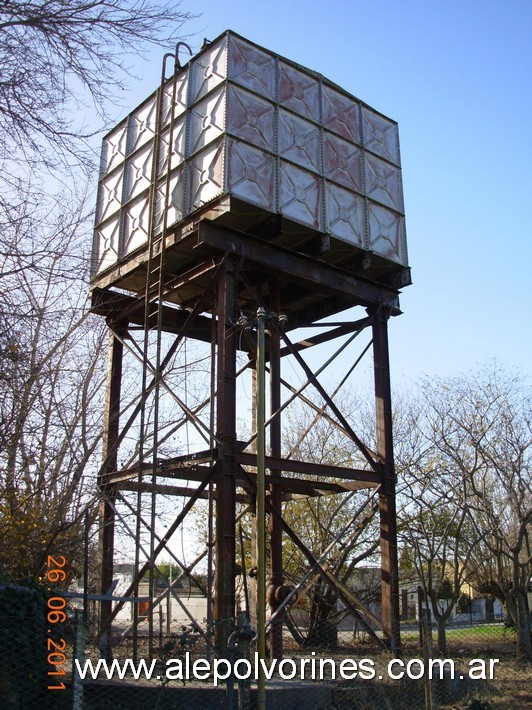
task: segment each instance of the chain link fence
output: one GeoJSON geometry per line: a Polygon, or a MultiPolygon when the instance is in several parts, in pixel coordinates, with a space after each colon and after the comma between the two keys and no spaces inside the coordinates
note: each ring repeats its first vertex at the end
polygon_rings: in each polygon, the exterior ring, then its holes
{"type": "Polygon", "coordinates": [[[531,666],[516,664],[517,638],[515,630],[501,621],[456,623],[446,625],[446,654],[440,653],[437,631],[426,612],[418,620],[401,624],[402,653],[394,657],[348,617],[331,626],[324,623],[310,635],[292,610],[283,623],[283,659],[266,659],[264,666],[265,705],[256,680],[262,663],[256,656],[253,629],[241,619],[223,654],[215,654],[209,634],[202,634],[192,624],[168,623],[161,612],[157,634],[150,643],[146,623],[140,623],[136,640],[124,634],[125,626],[115,623],[104,651],[92,624],[86,625],[77,603],[49,590],[13,588],[1,590],[0,708],[8,710],[19,708],[71,708],[77,710],[195,709],[224,708],[229,710],[257,708],[354,709],[489,710],[532,707],[531,666]]]}

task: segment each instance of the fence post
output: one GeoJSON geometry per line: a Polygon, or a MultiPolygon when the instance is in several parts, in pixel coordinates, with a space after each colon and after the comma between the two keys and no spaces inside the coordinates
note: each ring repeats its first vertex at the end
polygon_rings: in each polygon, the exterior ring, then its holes
{"type": "Polygon", "coordinates": [[[423,676],[425,705],[425,710],[433,710],[431,679],[428,672],[431,647],[430,626],[428,609],[424,608],[420,610],[420,614],[422,638],[422,650],[424,669],[425,671],[423,676]]]}
{"type": "Polygon", "coordinates": [[[72,706],[73,710],[83,710],[84,706],[83,699],[83,687],[82,682],[76,667],[75,660],[78,659],[80,665],[83,665],[85,658],[85,637],[86,631],[85,614],[82,614],[82,619],[80,623],[79,612],[76,608],[75,613],[75,642],[72,662],[73,694],[73,702],[72,706]]]}

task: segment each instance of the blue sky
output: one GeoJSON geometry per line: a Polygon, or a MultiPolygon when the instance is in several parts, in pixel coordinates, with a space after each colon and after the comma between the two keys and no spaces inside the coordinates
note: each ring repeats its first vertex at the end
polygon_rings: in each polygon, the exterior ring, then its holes
{"type": "MultiPolygon", "coordinates": [[[[202,15],[187,25],[188,41],[195,53],[205,37],[213,39],[229,28],[255,42],[319,72],[399,123],[409,252],[414,284],[403,291],[401,302],[404,314],[391,323],[392,374],[395,382],[413,380],[424,374],[453,375],[495,358],[509,368],[532,374],[530,352],[532,345],[530,310],[532,249],[531,221],[527,213],[532,204],[530,117],[532,113],[532,2],[528,0],[357,0],[332,2],[209,0],[194,3],[183,1],[182,8],[202,15]]],[[[132,85],[128,111],[156,87],[160,70],[160,52],[153,52],[137,71],[143,76],[132,85]]]]}

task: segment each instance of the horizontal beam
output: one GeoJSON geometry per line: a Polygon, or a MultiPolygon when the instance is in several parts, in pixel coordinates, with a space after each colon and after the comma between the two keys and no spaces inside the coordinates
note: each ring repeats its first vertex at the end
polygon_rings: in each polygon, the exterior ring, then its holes
{"type": "MultiPolygon", "coordinates": [[[[161,484],[157,483],[155,487],[155,492],[161,495],[167,495],[189,497],[196,494],[196,488],[181,486],[174,486],[161,484]]],[[[126,491],[146,493],[152,493],[154,489],[152,483],[127,482],[119,486],[120,491],[126,491]]],[[[248,503],[252,501],[249,495],[237,494],[235,499],[240,503],[248,503]]],[[[204,499],[209,499],[209,491],[203,491],[197,498],[204,499]]],[[[213,497],[216,498],[216,492],[213,497]]]]}
{"type": "MultiPolygon", "coordinates": [[[[327,331],[316,334],[294,344],[294,349],[299,352],[351,333],[357,330],[362,330],[373,323],[371,317],[366,317],[356,321],[343,323],[334,327],[327,331]]],[[[280,352],[281,357],[292,353],[291,348],[283,347],[280,352]]]]}
{"type": "Polygon", "coordinates": [[[313,290],[319,290],[333,296],[340,296],[356,305],[386,305],[390,310],[392,315],[398,315],[400,311],[397,290],[355,277],[346,271],[304,255],[263,241],[232,229],[221,228],[206,220],[202,220],[198,226],[198,241],[196,249],[210,249],[234,254],[258,266],[281,279],[297,282],[313,290]]]}
{"type": "MultiPolygon", "coordinates": [[[[197,465],[199,466],[183,466],[175,465],[162,469],[157,467],[154,474],[160,477],[175,478],[179,478],[186,480],[203,481],[206,476],[211,475],[212,467],[197,465]]],[[[140,473],[144,476],[152,476],[155,470],[151,465],[141,469],[135,466],[128,469],[124,469],[113,473],[109,475],[106,483],[107,487],[114,486],[121,488],[120,484],[139,477],[140,473]]]]}
{"type": "MultiPolygon", "coordinates": [[[[143,328],[145,320],[144,315],[144,299],[131,296],[114,291],[94,288],[92,292],[91,312],[108,318],[111,322],[125,320],[128,325],[134,325],[143,328]]],[[[190,312],[168,306],[163,306],[162,313],[162,331],[175,334],[179,334],[190,312]]],[[[209,317],[198,315],[190,325],[186,334],[189,337],[206,342],[211,342],[212,323],[209,317]]]]}
{"type": "MultiPolygon", "coordinates": [[[[375,487],[382,484],[383,478],[379,472],[369,470],[350,468],[324,464],[319,464],[311,462],[304,462],[290,459],[278,458],[266,456],[265,461],[266,467],[273,470],[282,470],[305,475],[310,475],[318,477],[325,477],[363,482],[369,484],[368,487],[375,487]]],[[[256,454],[244,452],[237,452],[237,462],[243,466],[247,466],[256,467],[256,454]]]]}
{"type": "MultiPolygon", "coordinates": [[[[379,475],[371,471],[344,468],[271,457],[266,457],[266,465],[269,469],[289,471],[307,476],[311,475],[324,478],[335,478],[335,481],[310,480],[306,478],[296,478],[279,475],[265,477],[268,485],[274,485],[280,489],[284,500],[290,500],[301,495],[307,497],[341,493],[348,491],[376,487],[381,483],[379,475]]],[[[161,461],[154,473],[159,477],[199,482],[204,481],[206,476],[211,474],[212,468],[196,464],[192,461],[170,459],[161,461]]],[[[143,476],[153,476],[154,470],[151,465],[141,469],[135,467],[115,472],[109,476],[108,486],[114,486],[122,491],[134,491],[149,492],[153,490],[152,485],[148,482],[133,481],[142,469],[143,476]]],[[[158,482],[155,490],[161,494],[184,496],[196,495],[196,488],[169,485],[158,482]]],[[[256,454],[241,452],[237,454],[237,462],[242,466],[256,467],[256,454]]],[[[254,481],[255,474],[251,472],[244,472],[240,468],[237,472],[237,484],[246,489],[250,487],[245,485],[251,475],[254,481]]],[[[209,497],[206,491],[200,497],[209,497]]],[[[243,496],[241,502],[247,502],[247,498],[243,496]]],[[[212,454],[211,460],[216,460],[216,455],[212,454]]],[[[189,457],[179,457],[186,460],[189,457]]]]}
{"type": "MultiPolygon", "coordinates": [[[[266,476],[267,484],[278,486],[282,489],[281,493],[283,501],[287,501],[312,497],[318,497],[332,494],[336,494],[367,487],[367,484],[351,481],[340,483],[331,483],[298,479],[293,479],[277,476],[266,476]]],[[[196,489],[191,487],[166,485],[157,483],[155,489],[157,494],[174,496],[189,497],[196,494],[196,489]]],[[[153,493],[153,484],[132,481],[122,483],[119,487],[121,492],[127,491],[132,492],[153,493]]],[[[254,501],[254,496],[247,493],[236,493],[236,502],[246,504],[254,501]]],[[[204,490],[198,498],[208,499],[209,493],[204,490]]],[[[237,476],[238,481],[242,486],[243,476],[237,476]]],[[[257,474],[247,473],[254,479],[257,474]]],[[[212,495],[216,500],[216,489],[212,495]]]]}

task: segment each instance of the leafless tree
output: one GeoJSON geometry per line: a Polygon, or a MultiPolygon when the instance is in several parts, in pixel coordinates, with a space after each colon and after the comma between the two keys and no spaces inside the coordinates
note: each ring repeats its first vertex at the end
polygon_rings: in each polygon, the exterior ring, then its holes
{"type": "MultiPolygon", "coordinates": [[[[284,517],[300,538],[317,555],[330,548],[325,564],[331,575],[369,607],[380,600],[380,586],[375,584],[375,554],[378,548],[378,533],[376,529],[377,500],[374,489],[341,493],[301,499],[285,505],[284,517]],[[343,530],[341,538],[337,545],[330,545],[343,530]]],[[[285,432],[284,443],[290,457],[309,462],[346,467],[364,467],[362,456],[355,445],[332,420],[302,406],[290,414],[285,432]]],[[[338,596],[334,588],[317,575],[308,590],[308,625],[304,631],[291,624],[291,632],[302,645],[335,647],[338,623],[347,612],[338,603],[338,596]]],[[[297,582],[305,573],[308,563],[297,547],[288,541],[283,546],[286,573],[297,582]]],[[[364,414],[359,404],[348,401],[348,395],[343,395],[342,411],[351,413],[351,419],[358,419],[356,430],[371,428],[371,422],[364,422],[364,414]]]]}
{"type": "Polygon", "coordinates": [[[475,548],[477,538],[471,534],[472,528],[464,501],[465,480],[446,470],[446,462],[437,459],[423,467],[411,467],[405,474],[402,484],[402,489],[399,531],[404,547],[402,563],[409,560],[416,574],[412,577],[422,589],[429,608],[437,625],[438,651],[447,656],[446,626],[462,594],[462,590],[467,577],[468,562],[475,548]]]}
{"type": "Polygon", "coordinates": [[[14,579],[39,576],[48,550],[70,549],[73,567],[79,550],[80,516],[92,488],[85,486],[99,442],[103,373],[100,355],[104,324],[88,315],[86,306],[92,198],[87,199],[80,186],[94,182],[94,154],[91,137],[106,125],[131,74],[131,60],[152,46],[173,47],[190,15],[180,9],[179,2],[160,0],[46,0],[41,2],[0,0],[0,359],[0,528],[4,539],[0,571],[14,579]]]}
{"type": "Polygon", "coordinates": [[[84,291],[86,270],[86,232],[79,232],[84,218],[84,203],[74,206],[68,201],[58,213],[36,215],[13,226],[15,248],[3,261],[1,285],[2,335],[0,355],[0,530],[4,541],[0,555],[0,572],[11,579],[21,580],[40,576],[48,554],[61,552],[66,555],[73,570],[79,562],[79,537],[82,513],[90,498],[87,471],[100,439],[99,413],[103,373],[101,361],[103,330],[86,312],[84,291]]]}
{"type": "Polygon", "coordinates": [[[123,89],[131,71],[128,65],[135,55],[140,55],[151,45],[168,47],[177,41],[190,14],[180,9],[180,3],[163,0],[48,0],[40,2],[20,0],[0,0],[0,159],[4,171],[22,160],[32,168],[52,167],[58,164],[86,162],[91,160],[85,139],[101,129],[103,125],[84,126],[80,118],[92,106],[101,123],[105,122],[110,104],[123,89]]]}
{"type": "Polygon", "coordinates": [[[407,501],[401,513],[401,524],[409,549],[414,552],[416,569],[437,620],[439,632],[446,612],[438,611],[440,589],[446,579],[448,604],[455,605],[465,581],[503,599],[517,629],[517,660],[531,660],[530,621],[527,598],[532,572],[530,528],[532,519],[532,495],[530,470],[531,434],[530,395],[525,381],[495,365],[473,374],[422,382],[421,396],[416,397],[417,424],[425,441],[423,457],[404,471],[407,501]]]}
{"type": "Polygon", "coordinates": [[[486,585],[504,598],[510,615],[515,624],[517,635],[517,661],[532,662],[531,613],[528,607],[527,593],[530,589],[532,574],[532,477],[531,473],[532,435],[532,416],[530,395],[523,378],[505,372],[500,369],[492,369],[487,372],[482,372],[471,382],[456,383],[456,390],[460,397],[459,404],[453,414],[464,436],[462,451],[450,450],[461,464],[463,450],[469,450],[479,463],[477,473],[470,478],[470,496],[467,501],[470,517],[481,540],[493,563],[490,567],[493,575],[486,585]]]}

